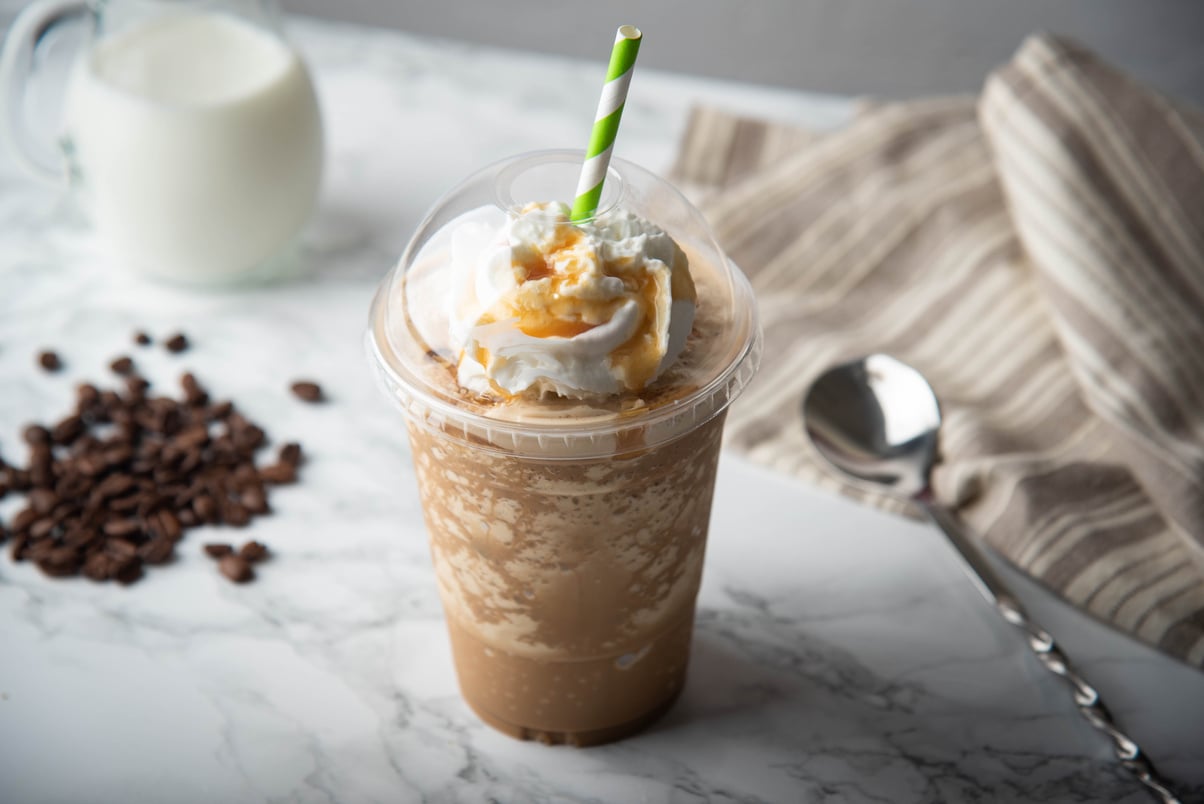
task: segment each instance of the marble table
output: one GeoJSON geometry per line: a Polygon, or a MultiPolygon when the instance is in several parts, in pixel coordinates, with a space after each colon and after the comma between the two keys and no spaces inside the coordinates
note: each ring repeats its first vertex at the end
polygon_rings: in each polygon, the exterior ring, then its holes
{"type": "MultiPolygon", "coordinates": [[[[133,352],[151,379],[167,384],[187,365],[220,394],[234,397],[278,439],[300,439],[311,456],[300,484],[273,495],[274,514],[235,536],[267,541],[276,553],[252,585],[235,586],[218,577],[199,545],[229,534],[192,531],[174,564],[130,588],[46,579],[32,566],[0,559],[0,802],[721,802],[1148,801],[1110,760],[1107,745],[1079,718],[1059,684],[1038,668],[1017,638],[981,601],[935,530],[854,506],[726,455],[722,463],[690,679],[681,702],[647,734],[616,745],[584,751],[512,741],[479,723],[458,697],[400,418],[375,389],[362,355],[361,336],[369,295],[434,197],[463,174],[502,155],[540,147],[580,145],[592,113],[600,64],[497,51],[296,19],[290,29],[315,71],[329,131],[328,173],[322,205],[303,242],[304,274],[293,282],[235,291],[189,291],[128,278],[99,258],[87,228],[60,193],[23,180],[6,156],[0,170],[0,449],[16,455],[19,425],[66,410],[75,380],[103,377],[107,357],[128,350],[134,329],[189,332],[196,346],[182,358],[158,350],[133,352]],[[330,391],[327,405],[307,407],[288,396],[287,382],[302,375],[319,379],[330,391]],[[60,349],[68,368],[61,376],[36,372],[31,355],[43,345],[60,349]]],[[[1047,622],[1188,800],[1204,798],[1204,676],[1080,617],[1021,579],[1014,579],[1037,615],[1047,622]]],[[[667,169],[690,103],[702,101],[828,128],[848,117],[852,102],[650,73],[637,76],[619,144],[624,156],[655,169],[667,169]]]]}

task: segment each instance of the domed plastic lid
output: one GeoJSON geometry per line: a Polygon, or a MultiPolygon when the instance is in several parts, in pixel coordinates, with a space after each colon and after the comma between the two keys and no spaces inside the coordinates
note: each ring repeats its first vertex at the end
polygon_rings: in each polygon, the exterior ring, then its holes
{"type": "Polygon", "coordinates": [[[457,383],[458,347],[451,342],[445,299],[449,291],[451,242],[466,221],[481,222],[497,229],[529,203],[562,200],[574,189],[584,154],[579,150],[533,152],[506,159],[475,173],[439,200],[415,233],[399,262],[382,281],[372,305],[366,345],[384,388],[413,423],[484,449],[532,457],[583,459],[648,448],[685,434],[723,411],[745,387],[760,361],[760,337],[753,295],[745,276],[723,255],[701,213],[670,184],[628,161],[613,158],[596,218],[617,210],[627,210],[661,227],[685,252],[698,295],[694,325],[682,354],[643,390],[583,401],[552,396],[496,400],[471,394],[457,383]]]}

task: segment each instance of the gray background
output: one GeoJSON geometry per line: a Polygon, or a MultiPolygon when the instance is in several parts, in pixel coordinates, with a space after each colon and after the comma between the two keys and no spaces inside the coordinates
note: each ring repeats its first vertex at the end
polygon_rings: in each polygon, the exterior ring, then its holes
{"type": "MultiPolygon", "coordinates": [[[[640,65],[705,76],[747,81],[828,93],[893,97],[976,91],[992,67],[1005,61],[1028,33],[1044,30],[1071,35],[1161,91],[1204,105],[1204,0],[463,0],[407,2],[396,0],[281,0],[287,11],[388,27],[425,35],[604,60],[614,27],[625,22],[639,25],[646,34],[640,65]]],[[[4,29],[24,0],[0,0],[0,24],[4,29]]]]}
{"type": "Polygon", "coordinates": [[[828,93],[906,97],[925,94],[977,91],[990,68],[1005,61],[1028,33],[1044,30],[1071,35],[1161,91],[1204,105],[1204,3],[1199,0],[641,0],[451,0],[447,2],[400,2],[389,0],[283,0],[288,11],[392,27],[412,32],[502,46],[604,60],[615,26],[630,22],[645,30],[640,65],[706,76],[750,81],[828,93]]]}

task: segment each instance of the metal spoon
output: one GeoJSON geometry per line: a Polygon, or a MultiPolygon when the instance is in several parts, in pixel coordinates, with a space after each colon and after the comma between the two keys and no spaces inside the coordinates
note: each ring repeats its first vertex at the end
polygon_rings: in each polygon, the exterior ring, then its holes
{"type": "Polygon", "coordinates": [[[1072,669],[1051,635],[1033,621],[953,515],[934,500],[930,486],[930,474],[938,454],[938,432],[942,420],[939,405],[932,388],[917,370],[884,354],[876,354],[829,369],[814,382],[803,401],[805,431],[822,457],[837,469],[856,480],[915,503],[929,515],[964,559],[966,572],[1006,621],[1022,631],[1030,648],[1045,667],[1068,684],[1079,712],[1112,742],[1116,758],[1163,804],[1175,804],[1179,801],[1162,781],[1136,743],[1114,724],[1097,691],[1072,669]]]}

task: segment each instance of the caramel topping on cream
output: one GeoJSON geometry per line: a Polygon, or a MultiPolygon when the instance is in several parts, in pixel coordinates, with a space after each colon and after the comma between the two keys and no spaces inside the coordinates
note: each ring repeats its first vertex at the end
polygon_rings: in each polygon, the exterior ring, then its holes
{"type": "Polygon", "coordinates": [[[667,234],[647,221],[622,210],[578,226],[570,222],[561,204],[530,204],[506,223],[504,237],[489,242],[490,249],[471,262],[474,307],[458,299],[452,314],[460,316],[460,329],[468,334],[460,351],[458,381],[469,391],[506,398],[530,393],[582,398],[643,390],[680,353],[692,324],[696,295],[685,255],[667,234]]]}

